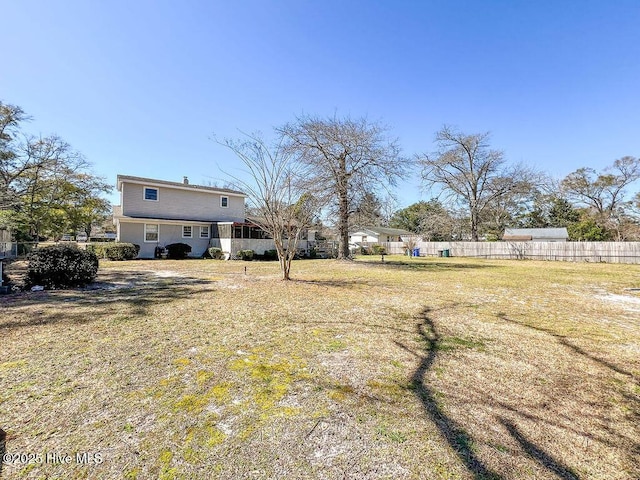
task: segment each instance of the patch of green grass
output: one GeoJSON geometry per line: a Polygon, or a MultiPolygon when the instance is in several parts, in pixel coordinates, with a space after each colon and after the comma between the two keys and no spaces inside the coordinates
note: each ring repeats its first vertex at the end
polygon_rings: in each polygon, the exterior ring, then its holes
{"type": "Polygon", "coordinates": [[[401,444],[407,442],[407,436],[402,432],[397,430],[393,430],[389,429],[388,425],[384,424],[377,426],[376,431],[377,435],[384,438],[388,441],[401,444]]]}
{"type": "Polygon", "coordinates": [[[160,469],[159,479],[164,480],[172,480],[176,477],[177,471],[176,467],[172,468],[171,465],[173,458],[173,453],[169,450],[164,450],[159,454],[158,462],[160,469]]]}
{"type": "Polygon", "coordinates": [[[333,339],[327,344],[326,345],[325,350],[328,352],[335,352],[343,350],[346,348],[346,343],[343,341],[339,339],[333,339]]]}
{"type": "Polygon", "coordinates": [[[391,360],[390,363],[393,366],[400,369],[404,368],[404,365],[400,362],[396,360],[391,360]]]}
{"type": "Polygon", "coordinates": [[[328,397],[333,400],[338,402],[342,402],[355,393],[354,388],[350,385],[333,384],[328,393],[328,397]]]}
{"type": "Polygon", "coordinates": [[[0,363],[0,370],[7,370],[21,367],[26,365],[26,361],[24,360],[18,360],[16,361],[12,361],[0,363]]]}

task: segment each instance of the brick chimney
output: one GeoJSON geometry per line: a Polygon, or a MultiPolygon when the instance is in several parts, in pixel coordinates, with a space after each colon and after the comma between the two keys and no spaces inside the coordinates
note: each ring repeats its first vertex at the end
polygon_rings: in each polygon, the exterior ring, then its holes
{"type": "Polygon", "coordinates": [[[187,176],[183,176],[183,183],[184,185],[188,185],[189,183],[188,177],[187,176]]]}

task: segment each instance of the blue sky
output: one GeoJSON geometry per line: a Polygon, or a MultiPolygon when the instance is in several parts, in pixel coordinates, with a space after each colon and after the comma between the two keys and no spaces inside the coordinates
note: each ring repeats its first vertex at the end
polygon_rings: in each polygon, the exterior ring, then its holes
{"type": "MultiPolygon", "coordinates": [[[[491,131],[492,147],[504,150],[507,160],[529,164],[560,178],[582,166],[601,169],[623,155],[640,156],[640,4],[637,0],[567,1],[408,1],[260,0],[196,1],[0,0],[4,38],[0,72],[0,100],[20,106],[35,119],[24,127],[33,134],[58,134],[93,162],[95,172],[114,183],[117,173],[180,181],[185,174],[194,183],[218,182],[238,165],[232,154],[209,139],[213,132],[220,137],[237,137],[240,131],[272,133],[272,127],[294,120],[297,115],[346,115],[384,122],[399,139],[405,155],[432,151],[435,132],[447,123],[469,133],[491,131]]],[[[401,207],[431,196],[421,192],[418,172],[396,190],[401,207]]]]}

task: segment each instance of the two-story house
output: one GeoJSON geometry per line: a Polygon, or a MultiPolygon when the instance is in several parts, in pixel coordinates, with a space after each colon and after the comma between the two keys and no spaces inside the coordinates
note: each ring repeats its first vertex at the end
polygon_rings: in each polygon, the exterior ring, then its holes
{"type": "Polygon", "coordinates": [[[175,182],[123,175],[117,175],[117,189],[120,193],[120,205],[114,207],[114,222],[117,233],[117,241],[134,243],[140,246],[139,258],[153,258],[157,247],[177,243],[186,243],[192,247],[191,256],[200,257],[210,245],[221,246],[220,232],[232,231],[232,225],[245,225],[245,201],[246,195],[242,192],[228,189],[190,184],[185,176],[183,182],[175,182]]]}

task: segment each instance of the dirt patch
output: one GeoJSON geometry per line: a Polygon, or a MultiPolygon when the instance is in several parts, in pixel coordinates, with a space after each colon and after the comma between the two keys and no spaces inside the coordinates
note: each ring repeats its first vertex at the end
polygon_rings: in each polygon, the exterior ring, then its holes
{"type": "Polygon", "coordinates": [[[614,304],[620,306],[624,309],[631,312],[640,312],[640,297],[630,296],[632,295],[625,295],[608,293],[606,294],[601,294],[596,296],[596,298],[608,303],[614,304]]]}

